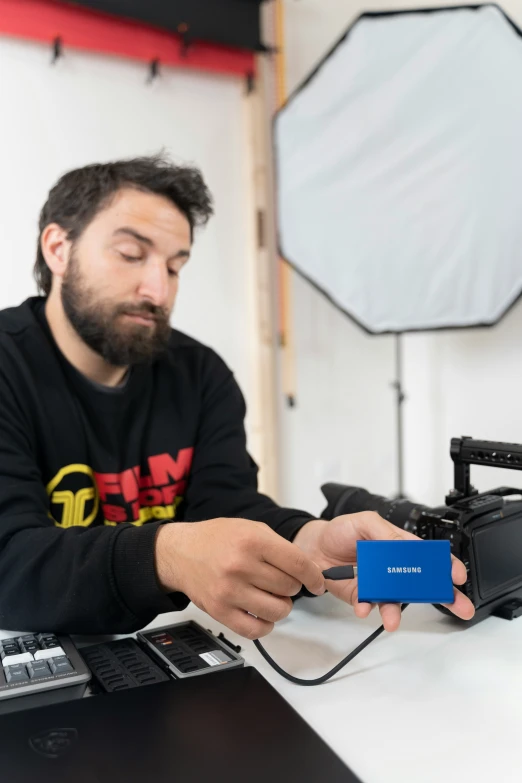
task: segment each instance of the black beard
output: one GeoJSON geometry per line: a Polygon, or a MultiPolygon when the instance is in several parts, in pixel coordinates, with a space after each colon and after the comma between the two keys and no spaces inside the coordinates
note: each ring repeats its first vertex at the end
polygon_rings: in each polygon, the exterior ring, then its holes
{"type": "Polygon", "coordinates": [[[98,300],[94,292],[86,286],[79,271],[78,263],[76,257],[71,257],[62,282],[61,297],[63,308],[71,324],[82,340],[108,363],[117,367],[150,363],[164,353],[167,347],[170,335],[169,318],[162,308],[147,302],[137,305],[125,304],[115,305],[105,300],[98,300]],[[152,316],[156,319],[151,327],[130,322],[126,325],[118,325],[118,319],[123,313],[133,315],[152,316]]]}

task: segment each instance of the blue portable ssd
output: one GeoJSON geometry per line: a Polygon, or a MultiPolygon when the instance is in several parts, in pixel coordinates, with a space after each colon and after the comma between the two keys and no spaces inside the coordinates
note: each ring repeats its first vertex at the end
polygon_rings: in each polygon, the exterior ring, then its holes
{"type": "Polygon", "coordinates": [[[454,599],[454,593],[451,572],[451,559],[450,542],[446,540],[427,541],[396,540],[392,541],[357,541],[357,562],[358,598],[359,602],[384,603],[452,603],[454,599]]]}

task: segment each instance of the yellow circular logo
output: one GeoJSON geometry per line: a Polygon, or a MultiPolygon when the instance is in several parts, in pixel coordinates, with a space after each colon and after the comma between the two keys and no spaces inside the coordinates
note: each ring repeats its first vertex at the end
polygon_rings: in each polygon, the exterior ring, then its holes
{"type": "Polygon", "coordinates": [[[90,526],[97,516],[99,507],[99,496],[94,478],[93,470],[89,466],[82,464],[71,464],[61,469],[46,487],[50,500],[50,515],[57,526],[64,528],[76,526],[90,526]]]}

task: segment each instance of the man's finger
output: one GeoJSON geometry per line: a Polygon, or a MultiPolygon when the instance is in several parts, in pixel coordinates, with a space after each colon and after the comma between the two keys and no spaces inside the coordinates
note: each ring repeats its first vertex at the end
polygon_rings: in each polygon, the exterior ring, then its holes
{"type": "Polygon", "coordinates": [[[360,512],[348,516],[356,531],[358,539],[369,540],[421,540],[419,537],[394,525],[383,518],[375,512],[360,512]]]}
{"type": "Polygon", "coordinates": [[[460,585],[465,583],[467,579],[467,573],[466,568],[462,562],[458,559],[452,555],[452,580],[454,584],[460,585]]]}
{"type": "Polygon", "coordinates": [[[375,604],[358,602],[357,591],[357,578],[350,580],[344,580],[340,581],[326,580],[327,589],[337,598],[348,604],[352,605],[355,613],[358,618],[363,619],[367,618],[375,606],[375,604]]]}
{"type": "Polygon", "coordinates": [[[471,620],[475,613],[475,608],[472,602],[458,589],[454,589],[454,602],[451,604],[442,604],[454,614],[461,619],[466,620],[471,620]]]}
{"type": "Polygon", "coordinates": [[[390,604],[388,603],[379,605],[379,610],[385,630],[392,633],[398,629],[401,621],[401,604],[390,604]]]}
{"type": "Polygon", "coordinates": [[[326,579],[326,587],[329,592],[337,598],[348,604],[355,605],[357,601],[357,594],[356,589],[357,583],[357,579],[343,580],[338,580],[340,581],[326,579]]]}
{"type": "Polygon", "coordinates": [[[291,598],[287,597],[276,596],[253,587],[241,597],[241,606],[239,608],[253,615],[259,619],[264,620],[272,624],[276,623],[287,617],[291,612],[293,605],[291,598]]]}
{"type": "Polygon", "coordinates": [[[368,617],[375,607],[375,604],[367,603],[356,602],[354,605],[354,611],[357,617],[361,619],[364,619],[368,617]]]}
{"type": "Polygon", "coordinates": [[[268,563],[260,563],[256,570],[252,575],[252,584],[261,590],[280,596],[294,596],[298,594],[301,589],[302,585],[300,581],[278,569],[268,563]]]}
{"type": "Polygon", "coordinates": [[[270,540],[264,543],[262,554],[264,560],[297,580],[306,587],[308,591],[316,595],[321,595],[326,591],[325,581],[320,568],[297,546],[274,534],[274,537],[270,536],[270,540]]]}
{"type": "MultiPolygon", "coordinates": [[[[392,632],[398,629],[401,619],[401,604],[379,604],[379,610],[384,627],[387,632],[392,632]]],[[[356,600],[354,606],[354,611],[357,617],[361,619],[368,617],[376,605],[356,600]]]]}
{"type": "Polygon", "coordinates": [[[251,640],[262,638],[270,633],[274,629],[274,624],[258,618],[238,609],[229,611],[225,619],[216,618],[230,629],[241,636],[251,640]]]}

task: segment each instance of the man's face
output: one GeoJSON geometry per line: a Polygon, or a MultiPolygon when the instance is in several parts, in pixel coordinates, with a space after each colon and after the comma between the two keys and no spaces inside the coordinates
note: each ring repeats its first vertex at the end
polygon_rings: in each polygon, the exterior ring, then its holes
{"type": "Polygon", "coordinates": [[[86,344],[114,366],[126,366],[152,360],[165,349],[169,336],[169,317],[173,308],[178,288],[178,275],[189,256],[191,245],[190,227],[187,219],[167,198],[126,188],[119,192],[109,206],[97,215],[72,247],[67,268],[61,283],[61,297],[64,310],[73,327],[86,344]]]}

